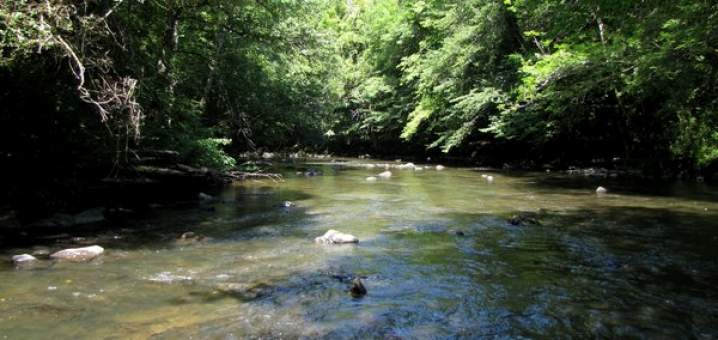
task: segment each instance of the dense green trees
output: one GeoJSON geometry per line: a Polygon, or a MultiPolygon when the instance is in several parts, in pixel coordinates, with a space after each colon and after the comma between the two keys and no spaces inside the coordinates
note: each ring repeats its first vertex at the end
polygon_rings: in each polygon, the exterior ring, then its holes
{"type": "MultiPolygon", "coordinates": [[[[234,160],[222,154],[220,147],[232,139],[234,151],[252,149],[257,145],[272,148],[285,148],[308,142],[317,143],[325,130],[320,123],[335,101],[330,91],[332,51],[325,47],[331,41],[320,29],[316,11],[322,12],[326,3],[310,1],[290,1],[168,0],[162,1],[37,1],[14,0],[0,4],[0,33],[3,49],[2,71],[7,74],[9,83],[21,83],[24,76],[37,70],[41,77],[33,79],[38,87],[34,95],[40,95],[44,84],[64,83],[69,86],[46,110],[69,111],[81,121],[100,120],[108,129],[89,128],[111,145],[102,148],[108,159],[119,156],[118,162],[126,162],[135,148],[164,148],[179,149],[189,163],[219,167],[233,166],[234,160]],[[82,107],[69,107],[65,103],[76,99],[82,107]],[[33,63],[40,59],[47,69],[33,63]],[[91,117],[93,111],[100,115],[91,117]]],[[[12,101],[15,95],[13,89],[5,89],[6,101],[12,101]]],[[[20,113],[7,111],[5,115],[14,116],[20,113]]],[[[32,103],[26,102],[19,106],[30,107],[32,103]]]]}
{"type": "Polygon", "coordinates": [[[716,70],[718,58],[717,4],[707,1],[680,1],[669,3],[661,1],[473,1],[379,1],[363,3],[355,30],[375,32],[379,36],[360,48],[355,68],[364,72],[349,103],[362,114],[354,127],[379,126],[378,130],[346,130],[358,139],[384,139],[382,132],[401,126],[401,138],[449,153],[470,154],[477,151],[496,154],[511,150],[514,159],[527,158],[537,161],[611,159],[635,160],[654,169],[675,165],[689,171],[716,163],[716,70]],[[379,2],[382,7],[393,6],[389,11],[376,10],[379,2]]]}
{"type": "Polygon", "coordinates": [[[185,162],[227,168],[236,164],[231,154],[257,148],[331,150],[350,153],[443,154],[486,161],[524,161],[528,164],[611,161],[662,171],[690,172],[715,167],[718,151],[716,68],[718,64],[718,5],[711,1],[644,1],[434,0],[412,1],[390,0],[260,0],[44,1],[13,0],[0,3],[1,74],[6,88],[1,92],[4,158],[29,152],[11,141],[24,140],[39,154],[56,153],[59,145],[66,146],[65,154],[82,155],[119,166],[131,160],[134,149],[165,148],[180,150],[185,162]],[[54,124],[62,129],[48,133],[54,124]]]}

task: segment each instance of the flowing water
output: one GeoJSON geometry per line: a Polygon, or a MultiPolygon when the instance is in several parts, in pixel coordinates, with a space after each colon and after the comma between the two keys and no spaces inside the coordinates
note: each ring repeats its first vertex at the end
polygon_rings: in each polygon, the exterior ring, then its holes
{"type": "Polygon", "coordinates": [[[417,171],[393,169],[393,178],[369,182],[365,178],[384,169],[353,168],[334,164],[314,164],[324,175],[309,178],[286,169],[285,182],[259,181],[236,183],[217,193],[217,202],[160,208],[153,215],[107,226],[43,236],[23,246],[4,246],[3,257],[44,248],[50,251],[77,245],[99,244],[107,249],[103,256],[89,263],[55,263],[45,260],[33,268],[15,269],[8,263],[0,267],[0,337],[9,339],[144,338],[388,338],[584,338],[588,337],[711,338],[718,336],[718,195],[716,188],[696,183],[629,184],[615,180],[536,173],[504,173],[465,168],[417,171]],[[320,245],[312,241],[330,228],[359,237],[359,245],[320,245]],[[506,219],[520,212],[533,212],[538,224],[511,225],[506,219]],[[369,293],[361,299],[347,293],[354,277],[360,277],[369,293]],[[198,241],[176,239],[187,230],[207,237],[198,241]],[[597,196],[594,191],[597,185],[609,187],[609,194],[597,196]],[[297,204],[289,209],[278,205],[287,200],[297,204]],[[494,182],[487,182],[481,174],[494,175],[494,182]]]}

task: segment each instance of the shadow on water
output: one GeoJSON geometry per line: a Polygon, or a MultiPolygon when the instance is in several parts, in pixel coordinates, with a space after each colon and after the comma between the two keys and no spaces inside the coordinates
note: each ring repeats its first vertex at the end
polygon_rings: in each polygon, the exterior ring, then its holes
{"type": "MultiPolygon", "coordinates": [[[[565,190],[569,192],[584,191],[589,194],[593,193],[599,185],[608,188],[610,193],[633,196],[646,196],[682,199],[709,202],[718,202],[718,186],[711,184],[692,181],[669,181],[638,178],[590,176],[559,174],[550,174],[536,175],[538,173],[513,171],[501,171],[500,175],[519,180],[524,179],[528,187],[543,191],[565,190]]],[[[472,170],[475,171],[489,173],[484,171],[472,170]]]]}
{"type": "Polygon", "coordinates": [[[714,245],[718,237],[717,219],[714,214],[678,212],[666,209],[627,207],[600,207],[596,209],[579,209],[571,211],[548,212],[539,217],[540,225],[514,226],[507,222],[497,223],[495,216],[480,214],[449,214],[454,221],[476,221],[466,234],[475,235],[475,243],[466,246],[476,263],[486,264],[482,284],[506,288],[506,299],[501,305],[522,307],[511,310],[516,315],[532,314],[536,320],[523,325],[520,316],[512,321],[515,330],[524,330],[512,335],[533,336],[558,336],[562,334],[582,334],[586,336],[670,336],[681,337],[689,333],[698,338],[716,334],[715,324],[718,319],[718,294],[711,288],[718,284],[718,264],[715,259],[718,253],[714,245]]]}
{"type": "Polygon", "coordinates": [[[63,227],[33,227],[9,229],[3,230],[3,241],[0,253],[8,257],[20,253],[30,253],[38,249],[47,249],[51,252],[70,247],[78,247],[98,244],[110,251],[120,251],[140,249],[161,249],[169,247],[185,246],[195,241],[210,242],[218,242],[235,237],[236,232],[261,225],[270,224],[279,224],[285,221],[300,221],[305,218],[306,208],[301,206],[301,201],[311,198],[306,192],[282,189],[275,186],[263,185],[256,185],[252,187],[235,186],[223,191],[215,200],[208,202],[189,201],[176,203],[140,213],[133,217],[120,220],[110,220],[92,224],[63,227]],[[186,232],[193,232],[198,236],[182,241],[180,236],[186,232]],[[287,200],[295,204],[290,207],[282,206],[287,200]]]}

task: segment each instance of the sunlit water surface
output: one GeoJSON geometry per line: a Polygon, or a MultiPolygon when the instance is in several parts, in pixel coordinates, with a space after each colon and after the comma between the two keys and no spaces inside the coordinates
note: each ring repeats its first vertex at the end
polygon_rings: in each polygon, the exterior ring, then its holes
{"type": "MultiPolygon", "coordinates": [[[[165,339],[188,338],[463,338],[570,337],[713,338],[718,336],[718,193],[708,185],[691,183],[630,185],[614,180],[569,177],[548,174],[487,172],[469,168],[425,171],[393,170],[393,178],[369,183],[365,178],[384,169],[360,169],[331,164],[311,164],[324,172],[323,176],[304,177],[287,168],[284,182],[260,181],[237,183],[217,194],[217,202],[159,209],[150,217],[131,220],[96,231],[50,235],[34,242],[51,250],[97,242],[107,250],[101,258],[89,263],[52,263],[46,260],[34,269],[14,269],[9,262],[0,267],[0,337],[11,339],[44,338],[154,338],[165,339]],[[330,228],[353,234],[360,239],[359,245],[318,245],[312,240],[330,228]],[[540,212],[538,225],[513,226],[505,220],[520,211],[540,212]],[[361,277],[369,293],[357,300],[348,293],[352,277],[361,277]],[[208,238],[197,242],[177,241],[179,235],[189,230],[208,238]],[[598,184],[608,187],[611,193],[599,197],[593,192],[598,184]],[[283,200],[297,203],[295,208],[278,207],[283,200]],[[496,177],[492,184],[481,177],[482,173],[496,177]]],[[[1,253],[5,258],[34,249],[5,246],[1,253]]]]}

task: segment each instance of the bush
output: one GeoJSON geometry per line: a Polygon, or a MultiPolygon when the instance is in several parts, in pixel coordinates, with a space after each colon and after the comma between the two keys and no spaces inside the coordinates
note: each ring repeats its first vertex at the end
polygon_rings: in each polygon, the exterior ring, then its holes
{"type": "Polygon", "coordinates": [[[225,146],[231,144],[231,139],[225,138],[206,138],[202,139],[189,141],[180,152],[188,163],[195,166],[204,166],[220,170],[228,170],[236,167],[236,160],[227,154],[223,148],[225,146]]]}

